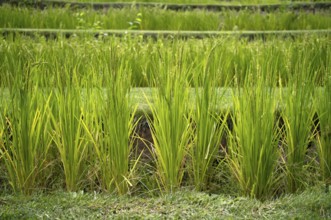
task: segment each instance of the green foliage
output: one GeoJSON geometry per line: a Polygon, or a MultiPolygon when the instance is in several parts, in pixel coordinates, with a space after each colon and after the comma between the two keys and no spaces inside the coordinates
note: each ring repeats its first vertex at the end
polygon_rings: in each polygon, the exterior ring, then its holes
{"type": "Polygon", "coordinates": [[[142,13],[138,13],[134,21],[130,22],[129,23],[130,26],[129,27],[130,30],[142,30],[142,13]]]}
{"type": "Polygon", "coordinates": [[[77,23],[76,29],[93,29],[95,30],[102,29],[103,25],[103,22],[99,20],[94,21],[90,21],[86,20],[86,14],[83,10],[82,12],[78,12],[74,14],[75,19],[76,17],[77,23]]]}

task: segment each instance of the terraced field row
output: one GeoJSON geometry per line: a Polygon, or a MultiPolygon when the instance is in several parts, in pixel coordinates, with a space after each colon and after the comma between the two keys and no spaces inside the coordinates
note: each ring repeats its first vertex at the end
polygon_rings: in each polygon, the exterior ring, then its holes
{"type": "Polygon", "coordinates": [[[43,9],[50,7],[69,7],[74,9],[81,8],[91,8],[97,10],[103,10],[111,8],[123,8],[127,7],[136,8],[140,8],[144,7],[151,8],[155,7],[170,10],[190,10],[199,9],[215,11],[228,10],[248,10],[271,11],[281,9],[313,11],[317,10],[330,9],[331,3],[327,1],[320,1],[316,2],[308,1],[260,1],[262,2],[256,1],[205,1],[201,3],[193,1],[177,1],[165,1],[157,3],[148,1],[133,2],[113,1],[106,2],[92,1],[87,2],[81,1],[60,1],[56,0],[34,1],[24,1],[24,2],[16,0],[1,0],[0,4],[8,4],[16,6],[28,6],[43,9]]]}

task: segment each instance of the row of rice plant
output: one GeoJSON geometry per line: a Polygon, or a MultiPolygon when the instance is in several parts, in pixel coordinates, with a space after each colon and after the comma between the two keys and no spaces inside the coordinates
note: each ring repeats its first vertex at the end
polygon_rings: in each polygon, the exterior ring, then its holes
{"type": "Polygon", "coordinates": [[[1,156],[7,171],[8,180],[14,191],[29,194],[38,188],[48,185],[48,177],[51,182],[63,176],[66,189],[70,191],[75,191],[87,187],[85,179],[90,171],[96,174],[93,176],[104,190],[111,191],[115,190],[119,193],[125,193],[127,189],[126,182],[129,178],[128,173],[130,158],[130,149],[128,145],[133,126],[132,121],[134,114],[125,98],[127,87],[122,83],[127,81],[127,74],[124,78],[117,78],[117,74],[109,73],[109,88],[106,101],[96,94],[91,98],[87,89],[85,102],[81,98],[83,85],[78,82],[74,72],[67,71],[67,76],[71,86],[64,85],[57,90],[46,89],[42,92],[37,84],[31,83],[28,78],[22,79],[16,78],[17,84],[9,89],[9,93],[12,101],[3,103],[1,110],[1,132],[2,136],[1,145],[1,156]],[[61,165],[61,172],[52,173],[55,169],[54,164],[61,165]],[[114,86],[115,82],[119,86],[114,86]]]}
{"type": "Polygon", "coordinates": [[[227,81],[233,86],[235,79],[240,86],[248,74],[252,72],[267,72],[271,76],[280,78],[278,85],[287,86],[291,78],[296,77],[298,72],[309,71],[315,74],[314,82],[321,86],[330,70],[330,54],[331,50],[329,37],[299,37],[294,41],[290,39],[274,38],[269,40],[249,42],[232,38],[193,40],[168,40],[160,39],[156,41],[150,39],[144,40],[128,36],[122,39],[112,37],[102,40],[84,37],[80,38],[49,40],[42,38],[33,39],[17,36],[10,38],[0,40],[0,74],[1,78],[0,85],[4,87],[9,87],[15,84],[16,77],[22,77],[28,74],[30,81],[37,82],[43,87],[54,87],[67,84],[73,76],[68,77],[67,72],[76,72],[75,76],[79,82],[88,80],[94,85],[100,85],[105,86],[108,79],[108,71],[116,71],[125,60],[128,70],[132,73],[130,82],[133,87],[156,87],[159,74],[172,66],[178,71],[186,73],[189,86],[199,85],[203,87],[203,81],[194,79],[202,79],[206,68],[200,63],[209,56],[208,67],[209,71],[216,75],[215,86],[225,86],[227,81]],[[183,56],[185,57],[185,65],[177,60],[183,56]],[[208,53],[213,50],[212,56],[208,53]]]}
{"type": "Polygon", "coordinates": [[[330,66],[330,46],[327,37],[282,42],[277,40],[262,42],[231,41],[223,39],[182,42],[178,40],[161,40],[152,44],[141,40],[129,39],[121,41],[96,41],[62,40],[45,42],[41,39],[29,40],[18,38],[1,42],[1,50],[0,163],[6,172],[2,174],[15,192],[29,194],[35,191],[64,187],[69,191],[86,190],[98,190],[123,194],[133,192],[144,186],[149,190],[152,181],[161,192],[175,191],[182,186],[189,186],[198,190],[207,190],[216,172],[229,172],[222,180],[235,189],[239,187],[241,194],[261,199],[270,198],[283,192],[296,192],[318,180],[322,180],[329,185],[331,176],[330,163],[330,66]],[[142,162],[153,171],[150,177],[144,179],[140,161],[142,153],[135,151],[135,140],[139,139],[137,125],[140,119],[135,113],[137,107],[129,94],[133,86],[134,68],[145,65],[147,61],[160,66],[148,85],[157,87],[152,97],[145,97],[152,114],[146,114],[152,135],[152,141],[146,148],[152,156],[151,160],[142,162]],[[233,109],[223,112],[215,111],[215,102],[224,96],[215,91],[218,85],[233,86],[233,109]],[[219,77],[218,62],[229,58],[228,63],[235,63],[234,69],[239,67],[242,57],[251,54],[245,74],[239,71],[234,75],[219,77]],[[128,49],[146,51],[151,54],[154,47],[157,55],[150,59],[146,57],[132,67],[130,53],[124,53],[128,49]],[[236,56],[231,57],[217,54],[229,47],[236,48],[236,56]],[[190,87],[194,88],[196,94],[194,99],[190,99],[190,87]],[[314,124],[314,113],[319,117],[318,126],[314,124]],[[222,144],[223,137],[227,137],[227,144],[222,144]],[[291,70],[280,74],[286,67],[291,70]],[[84,68],[88,68],[88,73],[83,74],[84,68]],[[192,54],[198,56],[192,61],[192,54]],[[5,99],[4,88],[8,93],[5,99]],[[75,57],[78,52],[81,58],[75,57]]]}
{"type": "Polygon", "coordinates": [[[252,13],[248,10],[239,11],[239,12],[227,10],[220,12],[211,12],[200,10],[178,12],[155,8],[142,8],[138,9],[134,8],[115,9],[111,9],[100,12],[89,9],[79,9],[73,10],[69,8],[50,8],[42,10],[20,7],[0,6],[0,27],[5,28],[38,28],[73,29],[129,29],[152,30],[195,30],[199,31],[214,30],[224,31],[241,30],[297,30],[304,29],[308,30],[315,29],[330,29],[331,17],[328,10],[315,13],[308,13],[304,11],[298,11],[298,12],[283,10],[267,13],[252,13]]]}

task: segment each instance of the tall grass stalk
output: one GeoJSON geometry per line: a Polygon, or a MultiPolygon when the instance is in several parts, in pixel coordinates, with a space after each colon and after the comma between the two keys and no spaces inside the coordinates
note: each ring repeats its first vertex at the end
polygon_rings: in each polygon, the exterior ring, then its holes
{"type": "Polygon", "coordinates": [[[244,195],[260,199],[270,198],[274,192],[276,182],[275,171],[278,155],[278,131],[275,127],[276,123],[275,116],[276,106],[276,102],[273,96],[273,88],[264,85],[265,78],[257,76],[252,79],[246,79],[245,86],[242,88],[239,87],[233,97],[234,101],[233,123],[234,123],[233,131],[230,137],[229,153],[228,156],[230,168],[244,195]],[[256,84],[251,82],[256,80],[256,84]]]}
{"type": "MultiPolygon", "coordinates": [[[[174,61],[174,65],[164,65],[163,71],[160,74],[157,82],[158,88],[157,92],[150,101],[154,101],[150,105],[152,116],[148,116],[150,125],[152,132],[152,136],[154,143],[154,154],[157,166],[157,171],[159,178],[159,186],[166,191],[171,192],[177,189],[181,185],[184,172],[185,160],[187,156],[192,134],[190,121],[188,117],[189,113],[188,106],[189,90],[186,78],[188,74],[184,71],[180,72],[174,67],[179,65],[184,69],[186,64],[184,56],[174,57],[170,54],[163,54],[160,50],[160,59],[165,61],[170,60],[174,61]]],[[[178,50],[180,51],[184,48],[180,48],[178,50]]]]}
{"type": "MultiPolygon", "coordinates": [[[[6,120],[3,123],[4,128],[1,132],[3,137],[0,142],[0,149],[1,157],[3,157],[9,180],[14,191],[28,195],[38,188],[39,179],[38,178],[47,165],[47,155],[51,142],[49,123],[49,101],[52,96],[46,97],[35,92],[39,89],[35,87],[29,89],[27,84],[20,88],[15,86],[11,91],[10,89],[11,102],[7,104],[6,110],[0,112],[2,120],[6,120]]],[[[16,81],[19,85],[22,82],[16,81]]]]}
{"type": "Polygon", "coordinates": [[[215,55],[212,48],[209,54],[202,62],[204,71],[202,75],[198,75],[194,78],[195,90],[195,110],[192,114],[192,117],[194,125],[195,137],[193,146],[191,148],[191,156],[193,172],[194,185],[197,190],[201,190],[206,188],[208,184],[208,175],[212,175],[212,164],[215,159],[220,147],[221,138],[224,133],[225,127],[224,127],[227,115],[223,116],[224,120],[220,120],[219,113],[215,112],[215,108],[217,99],[221,99],[222,94],[218,94],[216,87],[217,82],[216,77],[216,72],[209,63],[213,60],[210,58],[215,55]],[[202,84],[202,87],[198,86],[202,84]]]}
{"type": "Polygon", "coordinates": [[[318,140],[318,150],[320,162],[321,173],[324,180],[326,184],[326,191],[329,191],[329,185],[331,185],[331,78],[328,78],[326,81],[324,86],[322,90],[320,90],[315,100],[315,104],[319,118],[320,133],[317,138],[318,140]]]}

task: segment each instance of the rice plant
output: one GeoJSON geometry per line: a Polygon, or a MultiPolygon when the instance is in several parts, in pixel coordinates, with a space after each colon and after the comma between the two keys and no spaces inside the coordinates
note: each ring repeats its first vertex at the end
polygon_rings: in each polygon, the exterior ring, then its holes
{"type": "MultiPolygon", "coordinates": [[[[284,108],[282,112],[282,118],[284,122],[285,134],[285,142],[283,159],[285,163],[286,171],[285,170],[286,180],[286,187],[288,192],[295,192],[304,189],[307,182],[306,179],[308,174],[307,169],[310,165],[308,155],[308,146],[312,139],[313,121],[315,110],[313,107],[312,99],[314,88],[314,78],[308,69],[302,69],[301,65],[296,67],[298,74],[292,76],[288,85],[287,90],[284,95],[284,108]]],[[[300,53],[301,61],[302,63],[306,61],[302,56],[306,55],[300,53]]]]}
{"type": "Polygon", "coordinates": [[[238,88],[233,98],[234,102],[233,122],[234,124],[233,131],[230,137],[230,144],[229,148],[228,161],[231,171],[239,185],[243,194],[254,198],[263,199],[269,198],[273,195],[277,181],[275,173],[278,156],[278,140],[279,136],[278,131],[275,127],[276,123],[275,115],[276,109],[276,101],[273,97],[273,88],[264,85],[265,77],[258,77],[251,79],[247,79],[244,88],[238,88]]]}
{"type": "Polygon", "coordinates": [[[114,69],[109,62],[106,61],[104,70],[107,71],[108,77],[105,95],[103,90],[99,91],[99,95],[93,101],[93,124],[90,129],[90,136],[93,142],[97,162],[100,170],[99,179],[102,189],[111,192],[115,192],[119,194],[124,194],[129,193],[133,185],[134,176],[133,175],[137,161],[132,164],[131,161],[133,159],[131,155],[133,143],[133,136],[136,125],[139,121],[134,121],[135,113],[136,108],[131,105],[129,93],[130,91],[130,69],[127,69],[126,63],[120,63],[120,69],[114,69]]]}
{"type": "Polygon", "coordinates": [[[192,117],[194,125],[194,131],[195,137],[193,146],[191,148],[191,155],[193,174],[193,182],[196,189],[199,190],[206,189],[208,182],[208,176],[212,174],[213,165],[220,148],[220,142],[225,129],[225,122],[227,117],[227,113],[223,113],[223,120],[218,116],[219,112],[215,111],[217,100],[222,98],[222,94],[218,94],[216,87],[217,82],[216,71],[212,68],[212,64],[214,53],[213,47],[209,52],[208,56],[202,62],[204,73],[194,78],[195,90],[195,109],[192,113],[192,117]]]}
{"type": "Polygon", "coordinates": [[[83,121],[84,121],[85,113],[81,99],[81,87],[76,84],[75,76],[76,72],[67,72],[68,76],[66,81],[70,85],[67,87],[59,87],[58,91],[54,94],[54,98],[52,101],[52,111],[50,112],[52,119],[52,126],[53,130],[52,134],[53,140],[58,150],[60,159],[61,161],[65,178],[66,189],[69,191],[75,191],[80,190],[83,186],[83,177],[85,177],[87,170],[87,154],[88,140],[83,121]]]}
{"type": "MultiPolygon", "coordinates": [[[[187,81],[185,72],[180,72],[173,66],[186,65],[184,56],[174,57],[170,54],[164,54],[160,50],[160,59],[166,61],[172,60],[176,65],[164,65],[163,71],[158,74],[160,74],[157,82],[158,86],[157,92],[149,102],[149,106],[151,109],[151,117],[147,115],[152,131],[152,135],[154,143],[153,149],[157,167],[157,172],[159,179],[159,185],[161,189],[172,192],[180,187],[182,183],[186,159],[191,140],[191,124],[189,118],[188,101],[189,89],[187,85],[187,81]]],[[[182,47],[177,50],[182,50],[182,47]]]]}
{"type": "Polygon", "coordinates": [[[26,194],[30,194],[38,188],[39,179],[38,178],[47,166],[47,156],[51,141],[49,125],[49,103],[50,97],[41,96],[40,93],[36,93],[37,89],[35,88],[28,88],[28,84],[23,87],[10,90],[11,102],[7,104],[5,110],[0,112],[3,128],[1,132],[0,151],[2,159],[3,158],[10,184],[15,192],[26,194]]]}

